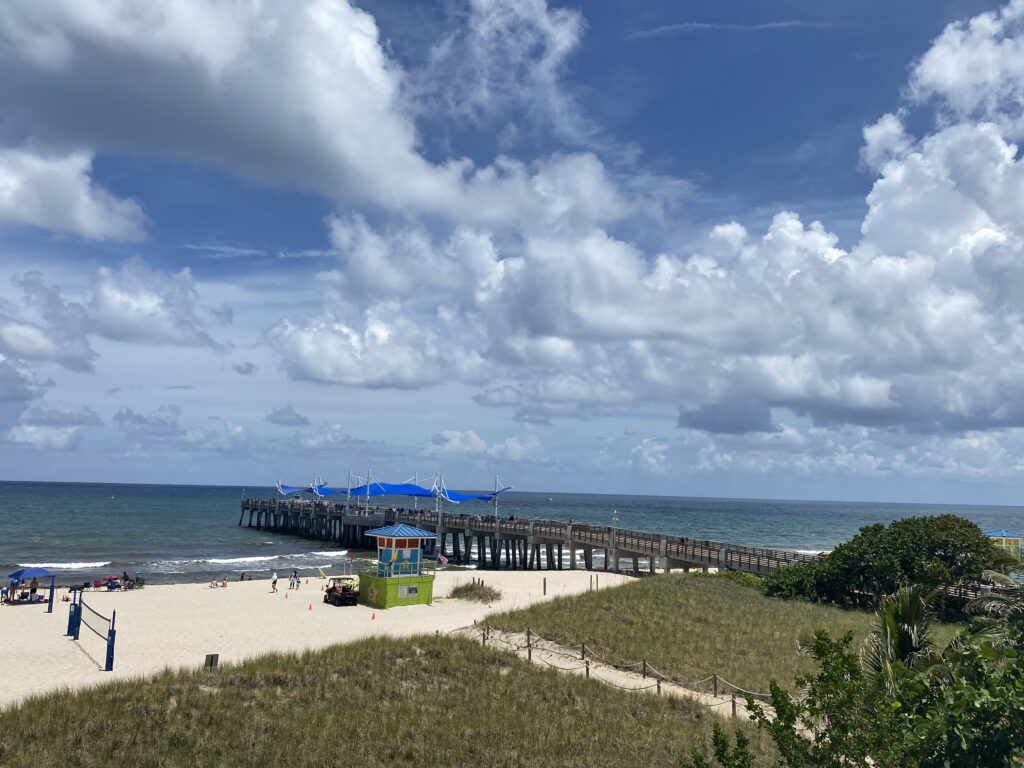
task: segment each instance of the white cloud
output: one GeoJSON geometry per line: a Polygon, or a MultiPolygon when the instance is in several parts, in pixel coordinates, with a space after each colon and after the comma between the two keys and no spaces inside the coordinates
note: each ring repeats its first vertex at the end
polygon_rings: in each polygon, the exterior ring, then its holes
{"type": "Polygon", "coordinates": [[[506,117],[511,110],[524,112],[543,125],[552,127],[565,138],[579,139],[594,130],[582,116],[560,81],[568,59],[580,44],[585,26],[582,14],[574,9],[550,8],[545,0],[470,0],[466,21],[433,48],[428,66],[414,79],[413,92],[416,99],[433,113],[443,113],[474,121],[492,121],[506,117]]]}
{"type": "Polygon", "coordinates": [[[7,430],[5,434],[9,442],[41,450],[71,450],[77,448],[86,427],[100,426],[103,422],[89,406],[77,411],[62,409],[32,407],[23,413],[18,424],[7,430]]]}
{"type": "Polygon", "coordinates": [[[527,460],[536,461],[540,460],[539,452],[541,448],[540,442],[535,436],[529,435],[524,438],[513,436],[488,444],[473,430],[444,430],[432,436],[426,450],[426,456],[440,457],[457,455],[494,459],[499,461],[516,462],[527,460]]]}
{"type": "Polygon", "coordinates": [[[197,315],[199,300],[194,279],[188,267],[171,274],[152,269],[139,260],[125,262],[118,270],[100,266],[94,283],[92,295],[87,308],[92,331],[105,337],[121,341],[194,346],[217,346],[197,315]]]}
{"type": "Polygon", "coordinates": [[[289,405],[284,407],[275,409],[266,415],[265,420],[276,425],[289,427],[306,426],[310,424],[309,418],[300,413],[292,406],[289,405]]]}
{"type": "Polygon", "coordinates": [[[637,445],[631,449],[631,465],[634,470],[646,474],[663,474],[668,471],[668,462],[667,455],[668,447],[665,441],[661,439],[651,437],[644,439],[637,445]]]}
{"type": "Polygon", "coordinates": [[[398,301],[375,303],[366,309],[354,324],[330,314],[297,323],[284,318],[267,333],[268,342],[281,359],[290,375],[298,379],[372,388],[416,389],[434,385],[450,377],[472,380],[480,378],[482,365],[479,355],[447,342],[444,330],[447,324],[439,311],[432,329],[404,315],[398,301]]]}
{"type": "Polygon", "coordinates": [[[1024,102],[1024,1],[1013,0],[999,10],[980,14],[970,19],[949,24],[924,55],[913,65],[910,88],[911,96],[919,101],[932,97],[938,98],[954,119],[977,117],[999,121],[1019,119],[1024,102]]]}
{"type": "Polygon", "coordinates": [[[6,431],[6,438],[11,442],[37,449],[52,450],[70,450],[77,447],[81,433],[81,427],[58,427],[34,425],[17,425],[6,431]]]}
{"type": "Polygon", "coordinates": [[[0,149],[0,225],[25,225],[102,240],[138,240],[144,237],[145,220],[139,205],[133,200],[120,198],[95,185],[90,178],[93,158],[89,152],[76,152],[68,154],[45,154],[26,149],[0,149]]]}

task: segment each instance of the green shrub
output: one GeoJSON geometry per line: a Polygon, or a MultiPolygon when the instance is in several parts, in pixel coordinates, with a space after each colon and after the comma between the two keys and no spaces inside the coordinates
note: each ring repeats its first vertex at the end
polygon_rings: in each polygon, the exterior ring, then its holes
{"type": "Polygon", "coordinates": [[[453,587],[449,593],[449,598],[462,599],[480,602],[489,604],[495,602],[501,598],[501,593],[498,589],[483,584],[482,581],[475,581],[468,583],[463,583],[453,587]]]}
{"type": "Polygon", "coordinates": [[[801,598],[849,607],[875,608],[883,596],[894,593],[902,586],[912,584],[929,591],[956,584],[977,582],[985,570],[998,567],[1005,557],[974,523],[954,515],[913,517],[895,521],[888,526],[877,524],[864,527],[853,539],[835,548],[829,555],[814,563],[779,569],[766,578],[765,594],[786,599],[801,598]]]}

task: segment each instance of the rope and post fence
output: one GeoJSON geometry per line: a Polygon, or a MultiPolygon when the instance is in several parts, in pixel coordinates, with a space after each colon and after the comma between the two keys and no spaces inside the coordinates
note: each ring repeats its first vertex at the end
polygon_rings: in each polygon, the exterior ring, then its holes
{"type": "Polygon", "coordinates": [[[503,637],[501,631],[496,631],[487,623],[476,628],[480,633],[483,646],[493,641],[516,653],[525,652],[528,661],[533,662],[535,650],[583,663],[572,667],[563,667],[553,664],[542,657],[538,657],[539,661],[562,671],[582,671],[588,680],[593,676],[611,685],[628,690],[638,691],[654,688],[658,694],[662,693],[662,683],[668,683],[698,693],[710,693],[716,698],[729,696],[712,706],[731,705],[732,715],[736,716],[738,709],[738,696],[746,696],[764,702],[771,702],[771,694],[752,691],[734,684],[716,673],[702,679],[685,680],[680,676],[667,675],[657,669],[645,658],[633,663],[604,659],[584,642],[576,646],[566,646],[542,636],[528,626],[525,632],[525,644],[517,644],[503,637]],[[643,680],[654,678],[651,684],[641,687],[628,687],[618,685],[613,681],[600,678],[592,665],[592,661],[623,672],[639,673],[643,680]]]}

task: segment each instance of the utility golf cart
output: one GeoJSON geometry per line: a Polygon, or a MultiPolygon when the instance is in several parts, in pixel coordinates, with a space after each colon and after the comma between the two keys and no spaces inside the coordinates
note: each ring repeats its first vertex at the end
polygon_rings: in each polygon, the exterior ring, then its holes
{"type": "Polygon", "coordinates": [[[328,583],[324,593],[324,603],[336,606],[355,606],[359,595],[358,576],[351,575],[347,576],[336,576],[328,577],[328,583]]]}

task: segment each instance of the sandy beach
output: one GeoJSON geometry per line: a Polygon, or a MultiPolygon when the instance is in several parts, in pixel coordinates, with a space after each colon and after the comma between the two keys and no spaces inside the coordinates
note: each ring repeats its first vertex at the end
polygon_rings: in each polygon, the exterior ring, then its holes
{"type": "Polygon", "coordinates": [[[163,668],[202,667],[206,654],[218,653],[222,665],[265,653],[314,649],[376,635],[405,636],[422,633],[447,632],[471,625],[493,611],[523,607],[542,600],[586,591],[595,577],[602,589],[627,582],[630,576],[567,569],[563,571],[535,571],[439,572],[434,586],[434,604],[375,611],[363,605],[339,608],[322,603],[321,580],[311,576],[299,590],[288,592],[286,578],[279,582],[277,594],[271,593],[269,581],[231,582],[227,589],[211,589],[205,584],[158,585],[123,593],[87,593],[86,602],[104,615],[116,610],[117,641],[115,671],[108,673],[97,668],[103,657],[105,643],[83,627],[79,644],[65,636],[69,606],[60,600],[67,590],[59,590],[53,614],[46,614],[44,606],[0,606],[0,635],[11,654],[0,678],[0,707],[8,706],[28,696],[66,686],[76,688],[156,672],[163,668]],[[503,598],[491,605],[446,598],[451,588],[475,577],[500,590],[503,598]],[[543,597],[543,580],[547,578],[547,597],[543,597]]]}

